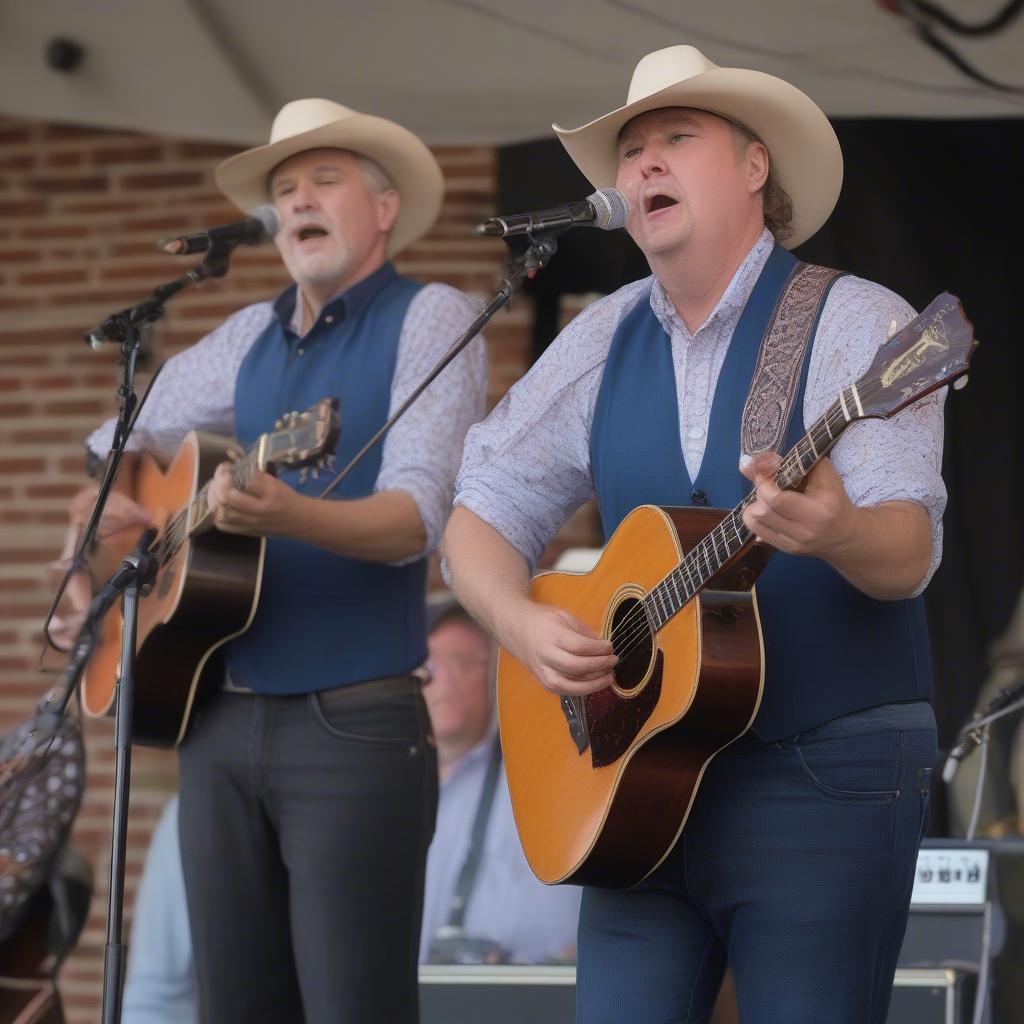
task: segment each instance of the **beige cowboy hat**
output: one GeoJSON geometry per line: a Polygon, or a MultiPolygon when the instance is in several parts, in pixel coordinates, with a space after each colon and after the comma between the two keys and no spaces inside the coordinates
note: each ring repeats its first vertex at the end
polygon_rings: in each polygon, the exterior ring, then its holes
{"type": "Polygon", "coordinates": [[[621,129],[636,115],[659,108],[681,106],[706,110],[746,127],[766,145],[778,184],[793,201],[792,235],[781,242],[790,249],[809,238],[825,223],[839,197],[844,167],[838,139],[825,114],[808,96],[782,79],[754,70],[718,67],[691,45],[676,45],[645,55],[635,68],[625,105],[574,130],[552,126],[570,156],[595,188],[614,186],[618,167],[617,141],[621,129]]]}
{"type": "Polygon", "coordinates": [[[247,212],[269,200],[269,174],[281,162],[300,152],[321,148],[340,148],[371,158],[388,173],[400,197],[400,209],[388,241],[387,256],[393,255],[424,235],[435,222],[441,207],[444,185],[441,169],[427,146],[410,131],[393,122],[376,116],[360,113],[330,100],[311,98],[292,101],[285,105],[274,119],[268,144],[248,150],[226,159],[216,168],[215,179],[221,191],[242,210],[247,212]]]}

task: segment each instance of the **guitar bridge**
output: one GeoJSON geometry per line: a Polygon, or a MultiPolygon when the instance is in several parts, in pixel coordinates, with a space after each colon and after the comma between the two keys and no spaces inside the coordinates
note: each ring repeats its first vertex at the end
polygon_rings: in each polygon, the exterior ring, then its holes
{"type": "Polygon", "coordinates": [[[560,705],[568,723],[570,736],[576,746],[578,752],[581,756],[589,746],[589,738],[585,715],[585,707],[581,698],[575,698],[563,694],[560,698],[560,705]]]}

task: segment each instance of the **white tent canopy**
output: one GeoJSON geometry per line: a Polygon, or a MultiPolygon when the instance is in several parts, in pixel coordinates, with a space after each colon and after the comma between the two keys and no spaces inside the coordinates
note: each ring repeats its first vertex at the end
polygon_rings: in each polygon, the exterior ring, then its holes
{"type": "MultiPolygon", "coordinates": [[[[693,42],[718,64],[751,67],[783,76],[806,91],[832,116],[998,117],[1024,114],[1024,94],[1006,93],[977,84],[916,37],[909,21],[886,10],[889,0],[714,0],[364,0],[0,0],[0,113],[21,118],[132,129],[164,135],[253,143],[265,141],[272,115],[286,100],[321,95],[402,122],[433,144],[504,143],[550,135],[550,123],[579,124],[623,102],[632,69],[641,54],[677,42],[693,42]],[[73,72],[54,71],[43,58],[46,45],[54,37],[73,39],[85,48],[85,58],[73,72]]],[[[997,35],[969,39],[944,31],[941,35],[973,65],[995,80],[1024,86],[1024,23],[1021,17],[997,35]]],[[[937,0],[964,21],[983,21],[1001,7],[1004,0],[937,0]]]]}

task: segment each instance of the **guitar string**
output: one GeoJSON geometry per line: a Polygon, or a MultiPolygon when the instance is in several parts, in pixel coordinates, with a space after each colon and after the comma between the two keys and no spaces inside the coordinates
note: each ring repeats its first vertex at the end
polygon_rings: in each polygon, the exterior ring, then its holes
{"type": "MultiPolygon", "coordinates": [[[[850,423],[870,415],[864,413],[862,404],[870,405],[874,398],[889,389],[882,383],[882,375],[874,376],[874,363],[869,372],[850,388],[852,398],[860,397],[855,406],[861,411],[859,416],[850,415],[843,399],[843,391],[840,391],[838,402],[833,403],[786,456],[776,475],[776,481],[795,452],[799,465],[799,472],[790,479],[784,487],[796,486],[821,459],[829,453],[841,434],[850,423]],[[810,463],[805,467],[798,450],[802,441],[810,441],[811,448],[808,454],[812,456],[810,463]],[[835,425],[837,429],[833,434],[831,418],[837,412],[841,417],[835,425]],[[827,438],[819,436],[824,426],[827,438]]],[[[692,592],[682,574],[689,574],[687,566],[697,551],[711,539],[717,558],[721,550],[714,539],[716,532],[722,529],[727,521],[733,526],[737,539],[741,539],[736,517],[756,495],[756,490],[750,494],[683,558],[678,565],[642,599],[637,601],[637,607],[612,629],[612,640],[614,648],[615,632],[632,619],[639,623],[638,631],[643,635],[640,644],[653,640],[647,614],[646,601],[663,587],[668,603],[664,606],[672,610],[662,625],[679,612],[713,576],[714,570],[705,579],[699,569],[699,557],[696,558],[698,572],[696,586],[690,581],[692,592]],[[687,595],[684,601],[679,600],[678,588],[676,588],[676,608],[672,606],[671,597],[665,584],[679,578],[687,595]]],[[[961,362],[958,374],[951,371],[955,368],[953,360],[948,360],[939,367],[931,385],[914,396],[915,402],[966,373],[968,365],[961,354],[954,357],[961,362]]],[[[741,551],[752,534],[739,518],[738,522],[745,536],[735,554],[741,551]]],[[[578,709],[584,700],[584,696],[574,696],[567,699],[578,709]]],[[[723,531],[722,537],[727,554],[726,561],[732,554],[727,536],[723,531]]],[[[628,643],[620,656],[620,662],[633,651],[628,643]]],[[[884,418],[893,415],[898,410],[892,409],[884,418]]],[[[957,345],[962,349],[963,343],[960,338],[957,345]]],[[[973,346],[966,348],[969,355],[973,346]]],[[[886,365],[893,365],[891,360],[886,365]]]]}
{"type": "MultiPolygon", "coordinates": [[[[776,474],[776,480],[794,470],[796,474],[782,485],[785,490],[796,486],[831,449],[847,426],[868,415],[849,412],[860,404],[870,404],[874,398],[888,390],[866,376],[856,384],[839,392],[838,398],[786,455],[776,474]],[[806,442],[810,442],[810,450],[805,450],[803,454],[811,457],[806,467],[799,447],[806,442]],[[854,400],[855,387],[860,400],[858,404],[854,400]],[[846,391],[850,391],[850,402],[845,401],[846,391]],[[820,437],[823,429],[827,437],[820,437]]],[[[618,654],[620,662],[653,639],[645,603],[675,577],[688,573],[690,568],[697,568],[695,587],[686,587],[687,597],[674,608],[668,589],[663,589],[671,612],[658,627],[658,631],[694,597],[721,568],[724,562],[712,570],[709,562],[707,575],[700,568],[700,556],[708,557],[707,542],[711,540],[716,560],[720,558],[722,550],[713,537],[728,520],[735,526],[736,513],[741,512],[756,495],[753,491],[688,553],[684,559],[637,604],[612,631],[611,641],[615,647],[615,630],[629,624],[625,647],[618,654]]],[[[938,382],[915,396],[915,402],[944,384],[938,382]]],[[[725,561],[734,554],[730,549],[727,537],[723,534],[724,547],[727,554],[725,561]]],[[[750,531],[743,525],[744,532],[749,536],[750,531]]],[[[658,599],[654,596],[654,612],[658,599]]]]}
{"type": "MultiPolygon", "coordinates": [[[[205,499],[210,487],[209,481],[197,492],[196,497],[169,520],[160,539],[155,546],[158,561],[162,564],[174,555],[190,532],[188,511],[205,499]]],[[[258,446],[254,446],[235,463],[232,470],[235,484],[244,490],[251,478],[250,472],[254,467],[258,446]]],[[[201,518],[205,518],[206,511],[201,518]]]]}
{"type": "MultiPolygon", "coordinates": [[[[620,659],[627,657],[640,647],[650,644],[652,634],[642,602],[653,597],[655,613],[657,611],[658,592],[663,593],[666,599],[663,604],[671,610],[661,626],[681,610],[692,598],[750,539],[751,533],[742,522],[741,513],[756,497],[752,490],[736,508],[730,513],[661,581],[637,605],[612,631],[611,641],[627,644],[618,652],[620,659]],[[686,596],[682,601],[673,602],[667,586],[675,578],[681,579],[686,596]],[[724,530],[729,525],[738,538],[742,529],[744,536],[740,545],[734,552],[724,530]],[[626,635],[615,636],[616,629],[620,630],[624,626],[628,627],[626,635]],[[696,585],[686,579],[692,569],[696,570],[692,575],[697,581],[696,585]],[[702,556],[709,568],[706,574],[700,566],[702,556]],[[717,564],[713,569],[708,557],[713,553],[717,564]],[[717,540],[716,534],[721,534],[721,543],[717,540]]],[[[776,478],[786,488],[796,485],[833,443],[833,435],[825,429],[829,440],[819,437],[826,421],[834,412],[840,417],[834,437],[848,424],[836,402],[791,449],[777,471],[776,478]],[[817,447],[813,442],[815,433],[819,434],[817,447]],[[804,456],[811,458],[808,464],[804,464],[804,456]]]]}
{"type": "MultiPolygon", "coordinates": [[[[656,613],[660,593],[664,595],[663,605],[671,610],[666,622],[687,604],[692,598],[750,539],[751,533],[742,521],[742,512],[757,496],[753,490],[701,540],[667,576],[648,592],[612,631],[610,638],[614,646],[617,640],[627,644],[618,655],[623,659],[651,640],[651,631],[642,603],[653,598],[656,613]],[[667,585],[681,579],[686,597],[681,601],[673,601],[667,585]],[[743,534],[739,547],[733,552],[726,531],[730,526],[738,538],[743,534]],[[702,558],[709,569],[706,574],[700,566],[702,558]],[[712,568],[710,557],[713,553],[715,564],[712,568]],[[696,586],[686,576],[697,580],[696,586]],[[624,626],[627,633],[621,634],[624,626]]],[[[817,460],[816,458],[805,468],[799,446],[809,439],[810,431],[789,452],[776,473],[776,479],[783,487],[793,487],[817,460]]],[[[811,440],[811,448],[803,455],[812,455],[815,449],[811,440]]]]}
{"type": "MultiPolygon", "coordinates": [[[[175,554],[190,532],[188,524],[188,512],[205,498],[210,486],[208,481],[197,493],[194,499],[177,512],[168,522],[162,536],[155,546],[158,562],[162,565],[175,554]]],[[[249,452],[236,463],[233,471],[236,482],[240,480],[242,471],[247,472],[254,457],[254,452],[249,452]]]]}
{"type": "MultiPolygon", "coordinates": [[[[652,635],[645,604],[653,595],[655,612],[658,592],[665,594],[665,606],[671,610],[663,625],[683,608],[732,557],[750,540],[751,532],[742,522],[741,513],[757,496],[752,490],[732,511],[695,546],[667,576],[648,592],[612,630],[609,638],[615,647],[617,641],[626,645],[620,651],[616,649],[620,662],[651,641],[652,635]],[[682,602],[673,602],[666,586],[674,578],[683,580],[686,597],[682,602]],[[724,530],[725,525],[731,526],[738,536],[741,529],[746,536],[735,553],[732,549],[724,530]],[[696,586],[689,585],[683,577],[690,575],[690,569],[695,569],[696,586]],[[709,569],[706,574],[699,566],[702,555],[709,569]],[[717,564],[711,569],[709,554],[714,555],[717,564]],[[715,538],[721,532],[722,544],[715,538]]],[[[835,402],[787,454],[774,477],[784,489],[791,488],[800,482],[832,445],[839,434],[851,421],[846,420],[839,402],[835,402]],[[833,435],[827,422],[835,414],[839,414],[838,431],[833,435]],[[814,443],[816,433],[820,435],[824,428],[829,441],[818,438],[819,444],[814,443]],[[804,456],[810,456],[811,461],[805,467],[804,456]],[[802,455],[799,448],[808,443],[802,455]]]]}

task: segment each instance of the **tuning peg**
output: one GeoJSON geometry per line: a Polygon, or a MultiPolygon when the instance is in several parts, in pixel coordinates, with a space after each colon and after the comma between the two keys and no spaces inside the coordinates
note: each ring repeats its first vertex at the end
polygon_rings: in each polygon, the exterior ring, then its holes
{"type": "Polygon", "coordinates": [[[275,430],[279,430],[283,428],[284,424],[284,420],[280,419],[276,419],[274,424],[275,430]]]}
{"type": "Polygon", "coordinates": [[[319,479],[319,467],[315,465],[310,469],[310,475],[312,479],[319,479]]]}
{"type": "Polygon", "coordinates": [[[299,484],[300,486],[305,484],[309,478],[309,471],[307,467],[303,467],[300,471],[299,476],[299,484]]]}
{"type": "Polygon", "coordinates": [[[966,387],[969,379],[969,376],[965,374],[952,383],[954,390],[961,390],[966,387]]]}

